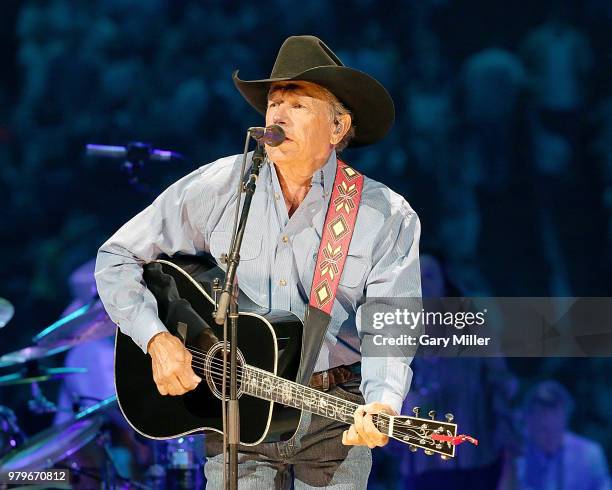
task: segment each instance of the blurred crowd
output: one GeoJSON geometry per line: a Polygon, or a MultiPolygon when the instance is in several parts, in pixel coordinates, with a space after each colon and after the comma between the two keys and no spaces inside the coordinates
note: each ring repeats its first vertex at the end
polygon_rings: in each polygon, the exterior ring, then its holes
{"type": "MultiPolygon", "coordinates": [[[[32,335],[56,318],[69,301],[65,278],[80,264],[93,257],[102,240],[153,198],[130,188],[117,163],[84,157],[85,143],[120,144],[138,140],[186,154],[190,164],[151,165],[142,176],[157,191],[195,167],[242,149],[244,129],[262,122],[239,95],[231,82],[231,71],[240,68],[241,78],[266,78],[281,41],[290,34],[313,33],[325,40],[346,64],[371,73],[389,89],[396,103],[396,125],[387,138],[372,148],[347,151],[345,160],[404,195],[422,219],[422,244],[443,267],[453,288],[465,295],[530,296],[609,296],[612,264],[612,95],[609,89],[612,4],[605,0],[536,2],[528,8],[503,2],[427,0],[377,2],[373,0],[338,1],[304,0],[297,5],[279,0],[260,5],[251,2],[178,0],[108,0],[81,2],[74,0],[6,1],[0,16],[2,68],[0,79],[0,192],[4,199],[0,216],[4,253],[9,256],[0,272],[0,294],[15,303],[20,331],[9,338],[0,330],[2,351],[24,346],[32,335]]],[[[499,405],[500,395],[513,410],[528,387],[548,378],[562,381],[576,399],[587,398],[594,402],[576,413],[571,424],[582,434],[599,440],[610,455],[612,435],[600,432],[602,414],[612,411],[608,360],[547,359],[535,362],[494,364],[478,360],[456,366],[415,361],[414,397],[454,373],[464,379],[473,375],[479,403],[499,405]]],[[[493,451],[488,471],[511,478],[535,478],[535,472],[521,465],[519,455],[504,459],[493,451]]],[[[438,392],[439,401],[469,408],[467,401],[446,394],[450,381],[438,392]]],[[[558,386],[544,403],[568,411],[558,386]]],[[[401,470],[413,476],[430,470],[414,462],[401,470]]]]}

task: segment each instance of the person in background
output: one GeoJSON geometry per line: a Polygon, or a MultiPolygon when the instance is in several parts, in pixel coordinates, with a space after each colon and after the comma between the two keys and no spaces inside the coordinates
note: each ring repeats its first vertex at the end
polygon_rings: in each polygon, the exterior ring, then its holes
{"type": "Polygon", "coordinates": [[[563,385],[553,380],[549,380],[536,384],[525,397],[523,418],[524,438],[521,452],[506,458],[498,490],[611,490],[609,472],[605,456],[600,444],[572,432],[567,428],[574,404],[572,397],[563,385]]]}
{"type": "MultiPolygon", "coordinates": [[[[490,490],[496,486],[500,473],[502,448],[510,438],[511,422],[510,402],[516,389],[516,378],[509,372],[505,360],[500,358],[461,358],[439,357],[420,346],[413,361],[414,371],[413,384],[400,413],[413,416],[412,408],[416,406],[421,408],[420,417],[426,417],[430,409],[438,412],[437,418],[443,420],[443,413],[452,413],[462,432],[475,435],[479,441],[479,446],[461,445],[459,457],[449,460],[443,460],[436,454],[428,456],[421,451],[414,452],[407,451],[404,444],[394,441],[375,455],[375,479],[372,488],[390,490],[438,490],[446,487],[455,490],[490,490]]],[[[463,297],[462,291],[454,282],[445,261],[439,253],[430,251],[421,255],[421,279],[423,298],[463,297]]]]}

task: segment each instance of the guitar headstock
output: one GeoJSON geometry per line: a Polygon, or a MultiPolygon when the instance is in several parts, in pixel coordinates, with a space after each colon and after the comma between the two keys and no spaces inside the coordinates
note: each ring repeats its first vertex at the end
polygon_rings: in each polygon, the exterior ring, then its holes
{"type": "Polygon", "coordinates": [[[445,436],[449,439],[457,437],[457,424],[452,423],[454,416],[449,413],[445,415],[445,422],[436,420],[436,412],[432,410],[428,413],[429,418],[420,418],[420,407],[415,407],[413,410],[414,416],[408,416],[400,415],[391,417],[393,426],[391,436],[395,439],[408,444],[411,451],[416,452],[419,448],[424,450],[425,455],[439,454],[442,459],[448,459],[455,456],[455,446],[452,442],[436,440],[433,435],[445,436]]]}

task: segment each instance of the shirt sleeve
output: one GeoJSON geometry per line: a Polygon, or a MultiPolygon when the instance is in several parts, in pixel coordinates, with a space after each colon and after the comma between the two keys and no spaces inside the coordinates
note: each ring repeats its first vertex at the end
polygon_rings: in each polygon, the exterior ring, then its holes
{"type": "Polygon", "coordinates": [[[591,456],[587,461],[587,464],[590,465],[589,472],[591,477],[592,483],[590,486],[593,490],[610,490],[611,486],[606,458],[604,453],[600,445],[593,443],[593,449],[589,452],[591,456]]]}
{"type": "Polygon", "coordinates": [[[391,348],[383,349],[384,355],[379,351],[372,356],[365,350],[364,345],[372,344],[373,336],[395,336],[396,329],[375,328],[365,313],[368,308],[394,310],[403,304],[413,308],[416,303],[421,304],[421,287],[419,257],[419,244],[421,227],[419,217],[410,207],[407,202],[402,199],[401,207],[388,218],[380,234],[382,240],[375,248],[378,252],[366,282],[366,300],[357,308],[356,319],[357,328],[361,341],[362,358],[361,365],[362,381],[360,387],[367,403],[380,402],[388,404],[398,413],[408,392],[412,378],[412,371],[410,367],[413,356],[403,354],[408,350],[391,348]]]}
{"type": "Polygon", "coordinates": [[[146,354],[149,340],[156,334],[167,330],[158,317],[157,303],[152,293],[147,289],[142,277],[144,264],[164,254],[171,256],[177,253],[192,254],[205,249],[205,223],[213,205],[210,198],[203,197],[203,175],[211,172],[207,170],[212,164],[194,171],[173,184],[157,197],[153,203],[125,224],[99,248],[96,261],[95,276],[99,296],[110,318],[118,325],[122,332],[130,336],[146,354]]]}

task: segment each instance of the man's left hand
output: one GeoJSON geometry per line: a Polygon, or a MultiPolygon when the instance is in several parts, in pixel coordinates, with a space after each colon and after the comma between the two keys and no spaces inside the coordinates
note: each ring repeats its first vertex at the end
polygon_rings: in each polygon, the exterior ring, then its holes
{"type": "Polygon", "coordinates": [[[360,405],[354,413],[354,417],[355,423],[350,426],[350,428],[343,433],[342,442],[345,445],[366,445],[370,448],[385,446],[388,443],[389,437],[378,430],[374,424],[372,418],[372,414],[379,413],[385,413],[391,415],[398,415],[388,404],[376,402],[365,405],[360,405]]]}

